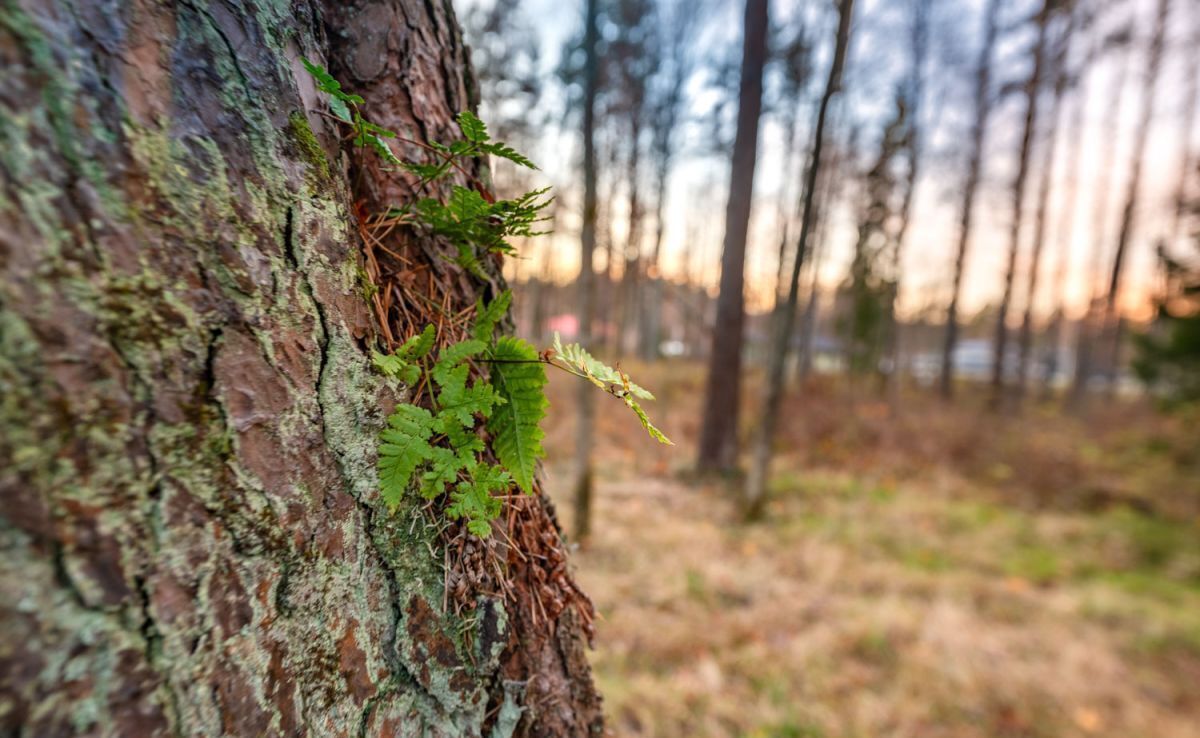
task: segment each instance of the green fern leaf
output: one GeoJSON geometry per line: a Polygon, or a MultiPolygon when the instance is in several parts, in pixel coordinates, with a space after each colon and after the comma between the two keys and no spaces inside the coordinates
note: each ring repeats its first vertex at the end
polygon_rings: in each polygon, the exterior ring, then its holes
{"type": "Polygon", "coordinates": [[[461,111],[456,118],[464,138],[473,143],[480,143],[487,142],[490,137],[487,131],[486,125],[475,115],[469,111],[461,111]]]}
{"type": "Polygon", "coordinates": [[[508,160],[520,166],[535,170],[539,168],[529,159],[504,143],[498,142],[491,143],[483,143],[478,146],[479,151],[485,153],[508,160]]]}
{"type": "Polygon", "coordinates": [[[523,340],[511,337],[501,337],[492,351],[491,379],[497,393],[503,402],[494,409],[486,427],[493,436],[493,446],[497,457],[523,491],[530,494],[537,461],[546,455],[541,441],[545,435],[540,426],[548,405],[545,395],[546,374],[535,348],[523,340]]]}
{"type": "Polygon", "coordinates": [[[626,394],[622,398],[626,405],[635,412],[643,426],[650,436],[664,445],[674,445],[672,441],[656,427],[652,424],[645,412],[630,394],[626,394]]]}
{"type": "Polygon", "coordinates": [[[485,306],[482,296],[477,300],[476,309],[476,318],[472,330],[472,336],[477,340],[487,342],[491,340],[496,324],[507,314],[512,300],[512,294],[510,290],[505,290],[494,300],[485,306]]]}
{"type": "Polygon", "coordinates": [[[414,405],[401,404],[389,418],[389,426],[381,432],[377,467],[380,480],[382,499],[392,510],[398,505],[408,487],[414,472],[419,465],[433,457],[433,449],[428,442],[433,433],[433,418],[427,410],[414,405]]]}
{"type": "Polygon", "coordinates": [[[446,510],[446,515],[452,519],[466,518],[468,530],[476,536],[485,537],[490,534],[490,521],[497,519],[502,511],[503,502],[492,494],[506,491],[513,481],[508,473],[502,468],[488,464],[480,464],[475,469],[470,480],[459,482],[451,493],[451,501],[446,510]]]}
{"type": "Polygon", "coordinates": [[[560,336],[555,332],[553,349],[558,360],[586,378],[598,387],[607,390],[611,387],[620,388],[642,399],[653,400],[654,396],[650,392],[628,380],[627,375],[597,360],[578,344],[562,345],[560,336]]]}

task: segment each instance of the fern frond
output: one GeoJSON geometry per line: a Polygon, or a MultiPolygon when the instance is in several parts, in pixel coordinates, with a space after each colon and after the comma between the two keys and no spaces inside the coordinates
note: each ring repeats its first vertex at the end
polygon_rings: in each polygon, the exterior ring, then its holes
{"type": "Polygon", "coordinates": [[[674,445],[672,441],[656,427],[652,424],[645,412],[637,402],[633,399],[632,395],[626,394],[622,398],[625,403],[638,417],[643,426],[649,435],[656,440],[665,445],[674,445]]]}
{"type": "Polygon", "coordinates": [[[380,434],[379,455],[377,465],[383,501],[392,509],[398,505],[408,487],[414,472],[420,464],[432,458],[434,452],[428,441],[433,433],[434,419],[428,411],[415,405],[402,404],[388,417],[389,425],[380,434]]]}
{"type": "Polygon", "coordinates": [[[487,427],[493,438],[493,447],[498,458],[524,492],[531,493],[537,461],[546,455],[541,441],[545,435],[539,425],[545,415],[548,404],[544,391],[546,375],[535,348],[523,340],[511,337],[501,337],[492,351],[491,379],[497,393],[503,400],[493,411],[487,427]]]}
{"type": "Polygon", "coordinates": [[[556,331],[553,344],[555,358],[602,389],[608,390],[612,387],[618,387],[642,399],[653,400],[654,396],[650,392],[628,380],[627,375],[597,360],[577,343],[562,345],[560,335],[556,331]]]}
{"type": "Polygon", "coordinates": [[[500,467],[488,464],[480,464],[475,469],[470,479],[458,483],[451,493],[451,503],[446,509],[446,515],[452,519],[466,518],[469,532],[480,537],[485,537],[490,534],[490,521],[498,517],[502,509],[502,500],[493,496],[493,492],[504,492],[512,482],[510,475],[500,467]]]}
{"type": "Polygon", "coordinates": [[[472,328],[472,336],[477,340],[487,342],[491,340],[496,325],[508,312],[512,299],[512,294],[510,290],[504,290],[496,299],[485,305],[482,296],[477,300],[475,322],[472,328]]]}
{"type": "Polygon", "coordinates": [[[487,142],[490,137],[487,131],[486,125],[474,114],[470,111],[464,110],[458,114],[457,119],[461,132],[466,140],[473,143],[480,143],[487,142]]]}

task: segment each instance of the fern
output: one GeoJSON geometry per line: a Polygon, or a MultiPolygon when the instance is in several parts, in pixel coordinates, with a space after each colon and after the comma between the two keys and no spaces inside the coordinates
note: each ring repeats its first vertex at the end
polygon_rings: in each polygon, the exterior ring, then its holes
{"type": "Polygon", "coordinates": [[[392,510],[398,506],[418,466],[432,458],[435,452],[428,442],[434,431],[434,419],[428,411],[415,405],[401,404],[389,418],[389,425],[380,435],[378,469],[383,500],[392,510]]]}
{"type": "Polygon", "coordinates": [[[395,349],[392,354],[382,354],[374,351],[372,355],[373,363],[380,372],[388,376],[396,377],[408,385],[414,385],[420,377],[420,368],[414,363],[424,358],[432,348],[435,337],[433,325],[427,325],[422,333],[410,338],[403,344],[395,349]]]}
{"type": "Polygon", "coordinates": [[[493,446],[498,459],[511,473],[518,486],[527,493],[532,492],[532,483],[538,460],[546,456],[541,442],[544,434],[539,425],[545,414],[548,403],[544,390],[547,379],[536,349],[525,341],[511,337],[501,337],[491,351],[491,379],[499,397],[505,401],[494,410],[487,427],[493,438],[493,446]]]}
{"type": "MultiPolygon", "coordinates": [[[[448,496],[444,511],[448,518],[464,521],[470,534],[486,537],[504,505],[500,496],[514,485],[531,494],[538,461],[544,457],[542,422],[547,409],[545,363],[577,375],[625,401],[653,438],[669,444],[634,398],[654,399],[649,392],[631,382],[627,375],[598,361],[576,343],[564,347],[556,334],[553,361],[526,342],[512,337],[495,338],[496,326],[510,310],[512,295],[506,290],[489,304],[479,299],[470,338],[440,349],[430,365],[436,336],[432,324],[388,354],[372,352],[372,362],[379,372],[414,387],[424,378],[434,410],[403,403],[389,416],[387,427],[380,433],[377,464],[382,501],[393,511],[412,488],[429,501],[448,496]],[[499,465],[485,462],[486,445],[476,424],[483,420],[499,465]],[[472,359],[491,365],[487,381],[472,374],[472,359]]],[[[484,278],[479,255],[514,253],[510,239],[542,235],[536,225],[546,219],[542,212],[552,202],[547,189],[530,191],[514,199],[494,200],[475,179],[470,187],[452,185],[448,199],[424,198],[410,206],[388,208],[388,217],[403,218],[414,214],[416,223],[445,238],[456,250],[455,260],[464,270],[484,278]]],[[[387,163],[417,176],[419,190],[461,168],[455,159],[494,156],[531,169],[538,169],[532,161],[502,142],[492,141],[485,124],[469,110],[456,116],[462,139],[446,144],[430,141],[425,147],[436,159],[431,162],[406,162],[397,158],[386,141],[397,134],[362,117],[363,98],[348,92],[322,67],[302,58],[318,89],[327,95],[331,114],[353,128],[352,146],[372,149],[387,163]]]]}
{"type": "Polygon", "coordinates": [[[652,424],[644,410],[635,398],[654,400],[653,394],[632,382],[626,374],[603,363],[593,357],[578,344],[562,345],[560,337],[556,332],[553,345],[555,359],[563,364],[568,371],[586,379],[596,386],[617,397],[634,412],[649,435],[656,440],[666,445],[674,445],[672,441],[659,429],[652,424]]]}
{"type": "Polygon", "coordinates": [[[472,330],[472,336],[477,340],[487,342],[491,341],[496,325],[508,312],[512,299],[512,294],[510,290],[505,290],[493,301],[485,305],[481,296],[477,299],[476,308],[476,318],[472,330]]]}

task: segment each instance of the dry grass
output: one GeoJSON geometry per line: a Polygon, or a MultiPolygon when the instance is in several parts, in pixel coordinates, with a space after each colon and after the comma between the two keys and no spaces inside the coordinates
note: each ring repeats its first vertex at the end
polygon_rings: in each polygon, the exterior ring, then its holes
{"type": "MultiPolygon", "coordinates": [[[[1129,407],[1083,423],[1039,408],[1017,418],[993,419],[969,408],[949,409],[913,396],[898,417],[876,402],[852,402],[835,389],[815,387],[791,401],[768,524],[739,527],[722,483],[684,484],[677,475],[690,464],[702,372],[687,365],[635,372],[661,396],[655,417],[681,446],[665,452],[639,437],[635,420],[618,407],[601,409],[595,538],[574,557],[580,579],[599,610],[594,664],[616,736],[1151,736],[1167,738],[1200,735],[1200,522],[1195,513],[1200,474],[1181,422],[1129,407]]],[[[570,412],[557,412],[548,435],[553,459],[570,459],[570,412]]],[[[562,410],[570,406],[569,384],[556,383],[551,396],[562,410]]],[[[565,468],[551,468],[552,490],[564,489],[565,468]]],[[[558,501],[565,518],[570,500],[558,501]]]]}

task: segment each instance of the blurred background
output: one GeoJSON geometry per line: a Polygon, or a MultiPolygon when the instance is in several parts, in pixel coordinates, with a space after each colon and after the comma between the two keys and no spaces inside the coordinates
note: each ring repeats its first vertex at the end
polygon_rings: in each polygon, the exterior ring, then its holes
{"type": "Polygon", "coordinates": [[[612,397],[581,401],[570,379],[552,378],[548,478],[563,523],[579,547],[573,563],[599,611],[593,663],[615,734],[635,736],[1200,736],[1200,73],[1200,6],[1193,0],[534,0],[456,0],[481,90],[481,114],[496,134],[543,166],[532,174],[497,165],[494,185],[505,195],[553,185],[552,233],[523,243],[508,270],[519,334],[547,346],[554,333],[585,344],[659,396],[646,410],[677,445],[660,447],[612,397]]]}

